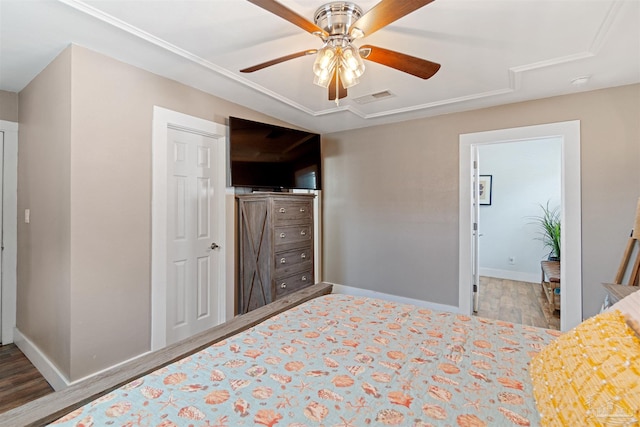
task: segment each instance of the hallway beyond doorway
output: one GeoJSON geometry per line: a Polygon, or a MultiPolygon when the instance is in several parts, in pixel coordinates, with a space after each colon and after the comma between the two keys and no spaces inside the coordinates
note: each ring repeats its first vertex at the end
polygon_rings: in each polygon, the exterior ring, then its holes
{"type": "Polygon", "coordinates": [[[480,280],[481,290],[479,297],[478,312],[473,314],[481,317],[532,326],[560,330],[560,313],[550,309],[542,290],[540,283],[525,282],[482,276],[480,280]]]}

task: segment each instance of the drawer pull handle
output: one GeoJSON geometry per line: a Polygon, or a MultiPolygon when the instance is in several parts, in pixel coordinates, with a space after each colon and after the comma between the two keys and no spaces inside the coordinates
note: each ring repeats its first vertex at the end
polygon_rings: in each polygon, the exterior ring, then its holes
{"type": "Polygon", "coordinates": [[[280,287],[281,289],[285,289],[286,287],[286,283],[281,283],[280,287]]]}
{"type": "Polygon", "coordinates": [[[304,214],[305,210],[304,208],[300,208],[299,210],[302,214],[303,212],[304,214]]]}
{"type": "Polygon", "coordinates": [[[280,213],[286,213],[286,209],[283,207],[282,206],[279,210],[280,213]]]}
{"type": "Polygon", "coordinates": [[[285,238],[286,237],[286,233],[282,232],[284,233],[280,233],[280,238],[285,238]]]}
{"type": "Polygon", "coordinates": [[[307,276],[302,276],[301,279],[301,281],[305,282],[306,280],[307,282],[307,276]]]}
{"type": "Polygon", "coordinates": [[[284,257],[280,259],[280,263],[283,264],[287,263],[286,262],[286,257],[285,259],[284,257]]]}
{"type": "Polygon", "coordinates": [[[301,254],[301,259],[306,259],[306,254],[304,253],[301,254]]]}
{"type": "Polygon", "coordinates": [[[306,236],[307,232],[306,234],[306,230],[301,230],[300,233],[301,236],[306,236]]]}

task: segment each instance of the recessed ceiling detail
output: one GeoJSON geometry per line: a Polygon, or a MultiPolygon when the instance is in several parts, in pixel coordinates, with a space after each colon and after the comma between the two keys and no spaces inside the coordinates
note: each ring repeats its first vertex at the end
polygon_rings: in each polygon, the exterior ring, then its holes
{"type": "MultiPolygon", "coordinates": [[[[405,54],[443,65],[431,79],[423,80],[365,58],[366,70],[338,106],[327,98],[327,89],[313,85],[313,64],[324,42],[311,34],[315,31],[329,32],[341,26],[351,35],[356,23],[377,7],[381,0],[356,0],[362,16],[351,15],[347,21],[330,26],[326,16],[315,22],[316,13],[322,15],[323,0],[279,0],[287,10],[294,11],[315,28],[304,31],[248,1],[150,0],[138,1],[68,0],[21,1],[1,0],[0,5],[0,90],[19,92],[64,49],[72,43],[309,130],[324,133],[448,113],[608,87],[640,83],[640,1],[611,0],[575,3],[560,0],[511,2],[502,0],[463,1],[455,0],[436,0],[365,36],[368,44],[402,49],[405,54]],[[253,73],[239,73],[240,68],[292,52],[303,52],[302,56],[253,73]],[[393,95],[380,102],[355,102],[386,90],[393,95]],[[592,76],[587,85],[575,86],[567,83],[579,76],[592,76]]],[[[361,38],[352,41],[362,56],[361,38]]],[[[339,11],[328,14],[337,23],[339,11]]]]}

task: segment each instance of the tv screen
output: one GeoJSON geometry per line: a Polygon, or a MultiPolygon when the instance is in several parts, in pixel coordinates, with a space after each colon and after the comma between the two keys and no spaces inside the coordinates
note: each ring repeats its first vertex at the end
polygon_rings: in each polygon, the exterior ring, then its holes
{"type": "Polygon", "coordinates": [[[321,190],[321,148],[320,135],[313,133],[267,124],[234,117],[229,117],[229,128],[230,186],[277,190],[288,189],[300,189],[321,190]]]}

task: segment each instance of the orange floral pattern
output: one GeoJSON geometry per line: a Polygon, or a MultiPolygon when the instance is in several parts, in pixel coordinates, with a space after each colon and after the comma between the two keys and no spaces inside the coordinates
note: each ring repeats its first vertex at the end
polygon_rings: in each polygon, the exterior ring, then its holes
{"type": "Polygon", "coordinates": [[[257,425],[283,427],[322,426],[480,426],[534,426],[540,424],[528,372],[530,358],[559,333],[553,331],[442,312],[382,300],[342,295],[329,295],[311,301],[276,316],[250,329],[130,383],[66,415],[53,424],[66,427],[86,425],[205,426],[236,427],[257,425]]]}

